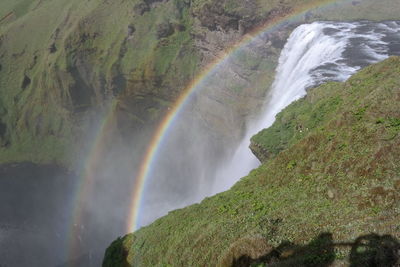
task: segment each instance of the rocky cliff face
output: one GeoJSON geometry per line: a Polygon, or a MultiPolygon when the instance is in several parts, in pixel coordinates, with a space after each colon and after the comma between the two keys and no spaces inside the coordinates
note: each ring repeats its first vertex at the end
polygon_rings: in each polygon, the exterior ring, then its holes
{"type": "MultiPolygon", "coordinates": [[[[223,50],[233,44],[252,28],[285,15],[303,5],[295,1],[257,1],[245,2],[237,0],[151,1],[74,1],[58,0],[14,1],[2,1],[0,17],[0,126],[1,162],[26,160],[40,162],[58,162],[69,166],[72,160],[65,148],[73,152],[73,147],[82,147],[83,138],[97,114],[114,101],[112,106],[119,135],[129,136],[138,129],[155,125],[190,81],[223,50]]],[[[217,91],[212,87],[201,95],[195,110],[202,112],[208,126],[232,139],[238,139],[239,132],[230,137],[231,130],[243,127],[243,118],[255,113],[260,103],[260,99],[271,82],[280,48],[291,26],[259,45],[243,52],[226,72],[231,77],[222,90],[217,91]],[[228,115],[233,118],[226,123],[220,124],[228,115]],[[218,110],[221,102],[228,105],[218,110]],[[213,110],[218,113],[208,114],[213,110]]],[[[375,4],[372,0],[364,3],[349,3],[347,18],[360,18],[375,4]]],[[[300,19],[333,18],[343,15],[338,13],[323,14],[315,10],[300,19]]],[[[398,10],[392,8],[375,17],[388,18],[398,10]]]]}
{"type": "Polygon", "coordinates": [[[2,4],[1,39],[1,125],[2,161],[19,160],[50,161],[54,159],[61,162],[67,161],[63,148],[80,138],[87,125],[84,118],[90,118],[110,101],[116,101],[115,112],[120,132],[127,133],[158,121],[200,68],[208,63],[225,48],[240,38],[242,34],[237,25],[232,28],[222,17],[233,17],[236,21],[256,10],[254,6],[233,15],[224,11],[225,4],[218,3],[218,10],[208,10],[216,3],[208,3],[185,1],[119,1],[115,2],[93,1],[86,3],[75,1],[21,1],[17,3],[6,2],[2,4]],[[205,24],[204,18],[212,16],[213,27],[205,24]],[[52,146],[53,152],[43,148],[52,146]]]}

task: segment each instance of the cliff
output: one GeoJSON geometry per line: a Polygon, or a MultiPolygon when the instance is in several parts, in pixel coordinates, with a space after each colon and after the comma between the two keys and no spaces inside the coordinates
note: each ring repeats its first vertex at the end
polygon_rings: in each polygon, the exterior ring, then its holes
{"type": "Polygon", "coordinates": [[[288,266],[324,266],[333,263],[361,266],[377,263],[389,266],[399,261],[400,233],[398,226],[400,197],[400,167],[398,159],[400,155],[400,101],[399,86],[400,58],[393,57],[381,63],[365,68],[344,83],[329,83],[310,90],[308,95],[292,104],[279,114],[276,122],[269,128],[256,135],[252,140],[269,152],[267,161],[227,191],[206,199],[200,203],[173,212],[136,232],[115,240],[106,251],[103,266],[246,266],[263,263],[288,266]]]}
{"type": "MultiPolygon", "coordinates": [[[[132,134],[147,128],[150,133],[177,97],[202,68],[253,28],[286,15],[306,5],[317,6],[325,1],[278,1],[262,0],[249,3],[237,0],[195,0],[191,1],[181,0],[158,1],[154,0],[81,1],[75,0],[4,0],[0,5],[0,162],[31,161],[41,163],[55,163],[71,166],[87,142],[89,130],[93,128],[102,113],[109,113],[114,122],[110,133],[129,139],[132,134]]],[[[274,71],[282,44],[293,25],[272,36],[273,43],[262,45],[237,56],[236,60],[241,66],[233,64],[230,71],[237,78],[228,80],[224,90],[218,93],[212,88],[204,93],[211,107],[225,102],[224,109],[210,115],[210,106],[204,107],[204,98],[199,98],[198,110],[204,113],[205,127],[214,127],[225,140],[238,140],[240,133],[232,137],[232,129],[243,128],[243,118],[255,113],[268,86],[272,82],[274,71]],[[233,118],[229,123],[221,125],[220,121],[227,113],[233,118]]],[[[378,3],[371,1],[354,1],[335,6],[335,12],[312,9],[305,15],[299,17],[297,22],[320,19],[359,19],[388,19],[397,17],[399,7],[390,0],[378,3]],[[370,9],[381,10],[371,14],[370,9]]]]}
{"type": "Polygon", "coordinates": [[[243,4],[206,1],[108,1],[21,0],[17,1],[2,1],[0,8],[0,53],[1,57],[0,78],[0,143],[1,147],[0,162],[21,161],[26,160],[43,163],[55,161],[64,165],[70,165],[71,155],[77,152],[85,140],[85,132],[93,126],[93,120],[98,118],[97,114],[104,112],[111,106],[118,135],[129,136],[133,132],[156,124],[200,69],[212,60],[226,47],[238,40],[247,30],[248,24],[253,26],[270,18],[264,15],[276,8],[277,2],[260,11],[257,3],[246,8],[243,4]]]}

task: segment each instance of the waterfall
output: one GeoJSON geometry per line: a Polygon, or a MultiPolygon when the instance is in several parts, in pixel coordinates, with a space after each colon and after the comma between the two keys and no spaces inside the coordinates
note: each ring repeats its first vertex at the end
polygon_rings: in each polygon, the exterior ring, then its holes
{"type": "MultiPolygon", "coordinates": [[[[234,79],[232,68],[240,69],[240,61],[227,60],[213,71],[212,76],[198,88],[198,92],[185,109],[169,133],[158,153],[158,157],[147,183],[139,225],[144,226],[164,215],[169,211],[199,202],[206,197],[226,190],[260,164],[249,148],[250,138],[259,131],[271,125],[275,119],[276,114],[292,102],[304,96],[308,88],[314,87],[327,81],[344,81],[361,68],[384,59],[391,55],[400,55],[400,22],[377,22],[360,21],[356,22],[316,22],[299,26],[290,35],[281,53],[273,84],[266,95],[263,107],[257,120],[248,122],[246,132],[236,148],[229,147],[229,151],[236,151],[227,157],[227,148],[214,127],[216,123],[228,124],[232,118],[229,113],[229,102],[233,100],[227,94],[232,83],[225,83],[229,79],[234,79]],[[205,110],[209,108],[211,112],[201,113],[200,106],[205,110]],[[224,115],[215,116],[219,112],[224,115]]],[[[270,41],[266,35],[255,39],[256,46],[260,48],[270,41]]],[[[268,51],[263,49],[251,50],[251,43],[248,51],[268,51]]],[[[266,55],[259,55],[266,59],[266,55]]],[[[243,129],[237,129],[238,133],[243,129]]],[[[234,128],[223,128],[233,130],[234,128]]]]}
{"type": "Polygon", "coordinates": [[[308,88],[314,87],[327,81],[344,81],[361,68],[385,59],[390,55],[400,55],[400,22],[387,22],[377,23],[365,21],[358,22],[316,22],[299,26],[291,34],[281,53],[274,82],[267,96],[260,118],[255,122],[251,123],[242,141],[230,161],[218,169],[213,190],[214,194],[228,189],[238,180],[260,164],[248,147],[250,143],[250,138],[261,130],[272,125],[278,113],[292,102],[304,96],[308,88]]]}

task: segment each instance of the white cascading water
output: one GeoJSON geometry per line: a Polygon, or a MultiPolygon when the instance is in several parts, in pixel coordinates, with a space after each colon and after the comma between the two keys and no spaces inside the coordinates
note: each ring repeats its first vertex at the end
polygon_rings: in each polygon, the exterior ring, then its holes
{"type": "Polygon", "coordinates": [[[213,193],[217,193],[228,189],[238,180],[260,164],[258,160],[249,149],[250,138],[259,131],[272,125],[278,113],[292,102],[304,96],[308,88],[313,87],[327,81],[344,81],[361,68],[369,64],[378,62],[385,59],[390,55],[400,55],[400,22],[389,22],[377,23],[362,21],[360,22],[317,22],[302,25],[296,28],[290,36],[281,54],[275,80],[267,97],[262,115],[258,121],[250,124],[246,134],[229,163],[220,167],[217,173],[213,193]]]}

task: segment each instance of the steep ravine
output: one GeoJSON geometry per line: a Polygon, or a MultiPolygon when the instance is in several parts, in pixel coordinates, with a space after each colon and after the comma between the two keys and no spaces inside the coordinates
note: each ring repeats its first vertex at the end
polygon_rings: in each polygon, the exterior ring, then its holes
{"type": "MultiPolygon", "coordinates": [[[[0,4],[0,163],[20,163],[25,161],[38,163],[37,168],[47,168],[47,164],[64,166],[58,170],[63,174],[65,166],[83,175],[62,178],[73,185],[61,192],[73,198],[79,189],[85,193],[84,185],[89,179],[82,169],[89,168],[93,177],[88,194],[78,203],[75,199],[71,205],[47,192],[45,187],[37,188],[38,194],[48,196],[47,203],[58,203],[56,213],[65,209],[68,217],[61,222],[69,225],[56,233],[58,238],[42,240],[43,247],[61,247],[70,246],[66,240],[78,240],[74,245],[78,255],[68,255],[65,251],[55,257],[63,263],[74,259],[73,263],[89,266],[98,266],[104,249],[113,237],[125,233],[134,177],[155,128],[185,87],[213,60],[244,35],[263,23],[273,21],[302,7],[307,8],[308,12],[295,17],[293,24],[286,24],[230,59],[230,64],[224,70],[224,84],[213,83],[197,97],[192,109],[185,116],[187,121],[200,121],[199,128],[209,142],[203,155],[214,167],[219,161],[207,156],[217,150],[220,162],[235,149],[233,145],[243,136],[248,116],[252,118],[258,111],[268,86],[272,83],[280,51],[290,33],[299,23],[317,20],[396,19],[400,13],[399,1],[392,0],[341,1],[321,9],[315,7],[330,1],[262,0],[251,3],[240,0],[171,0],[163,1],[143,0],[89,1],[67,0],[2,0],[0,4]],[[102,148],[94,151],[97,162],[90,164],[88,159],[100,135],[102,148]],[[84,215],[78,223],[73,222],[76,205],[83,210],[84,215]],[[68,235],[71,228],[78,229],[75,234],[68,235]],[[110,124],[102,124],[107,117],[110,124]]],[[[205,196],[191,185],[205,181],[195,175],[178,177],[177,182],[192,204],[192,196],[199,200],[205,196]]],[[[41,258],[25,253],[23,261],[29,263],[29,257],[48,263],[47,258],[53,259],[53,251],[45,249],[40,252],[41,258]]],[[[35,223],[35,217],[27,215],[21,219],[38,227],[38,234],[47,229],[47,223],[35,223]]],[[[17,244],[27,245],[22,250],[30,251],[28,242],[24,242],[24,233],[13,233],[10,238],[17,244]]],[[[35,179],[39,174],[20,168],[26,179],[35,179]]],[[[17,254],[10,254],[6,266],[22,260],[17,254]]],[[[160,214],[178,206],[170,190],[164,194],[172,197],[172,204],[160,214]]],[[[45,174],[39,178],[46,182],[56,176],[45,174]]],[[[16,182],[13,186],[21,186],[21,193],[25,190],[24,184],[16,182]]],[[[8,240],[3,240],[1,247],[7,247],[8,240]]],[[[186,204],[178,198],[179,205],[186,204]]],[[[170,202],[162,198],[162,204],[170,202]]],[[[208,171],[215,169],[203,167],[208,171]]]]}
{"type": "MultiPolygon", "coordinates": [[[[251,168],[238,171],[231,166],[235,165],[240,169],[244,159],[239,157],[240,164],[234,161],[230,166],[231,157],[237,149],[237,145],[264,104],[265,94],[272,82],[280,50],[292,29],[306,17],[300,16],[272,32],[262,34],[255,38],[247,45],[242,47],[236,52],[231,54],[223,65],[212,71],[212,75],[196,89],[195,97],[181,114],[168,134],[168,138],[164,142],[157,162],[153,166],[152,175],[149,175],[146,192],[143,198],[143,211],[138,225],[145,225],[157,218],[176,208],[180,208],[199,201],[205,197],[228,188],[239,178],[247,174],[251,168]],[[235,172],[235,175],[230,175],[228,171],[235,172]]],[[[326,11],[318,16],[334,17],[340,14],[326,11]]],[[[210,32],[208,38],[219,36],[221,32],[210,32]]],[[[314,19],[311,12],[306,16],[310,20],[314,19]]],[[[364,5],[356,5],[359,13],[364,5]]],[[[336,10],[339,6],[327,10],[336,10]]],[[[351,3],[351,9],[356,7],[351,3]]],[[[213,43],[211,38],[207,43],[213,43]]],[[[245,144],[246,152],[250,154],[245,144]]],[[[357,16],[355,12],[352,16],[357,16]]]]}

